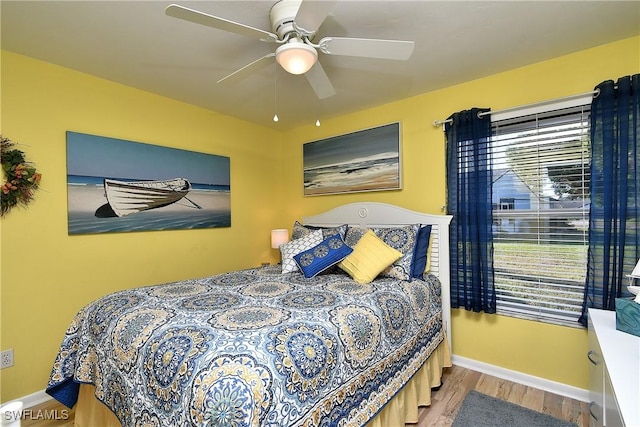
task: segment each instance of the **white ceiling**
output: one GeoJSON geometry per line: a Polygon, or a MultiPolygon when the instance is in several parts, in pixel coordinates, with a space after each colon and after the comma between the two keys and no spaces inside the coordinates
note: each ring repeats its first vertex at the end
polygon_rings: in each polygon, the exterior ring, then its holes
{"type": "Polygon", "coordinates": [[[334,96],[319,101],[305,77],[291,75],[275,65],[269,65],[238,81],[216,84],[217,80],[274,50],[273,44],[166,16],[164,12],[167,5],[175,3],[271,32],[268,12],[275,1],[13,1],[1,0],[1,48],[29,56],[277,129],[287,129],[314,122],[318,116],[323,119],[394,101],[587,48],[634,36],[640,33],[640,1],[338,1],[318,32],[318,37],[333,36],[407,40],[415,40],[415,51],[408,62],[335,56],[319,53],[319,59],[337,92],[334,96]],[[275,106],[280,120],[277,124],[272,121],[275,106]]]}

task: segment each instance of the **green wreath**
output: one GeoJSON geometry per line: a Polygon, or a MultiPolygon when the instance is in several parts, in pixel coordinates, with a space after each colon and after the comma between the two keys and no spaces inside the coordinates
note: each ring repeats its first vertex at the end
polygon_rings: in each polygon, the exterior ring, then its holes
{"type": "Polygon", "coordinates": [[[15,144],[10,140],[0,135],[0,155],[2,168],[6,182],[1,186],[0,201],[0,216],[4,216],[7,213],[15,206],[19,204],[25,206],[33,199],[35,190],[38,189],[41,178],[41,174],[37,172],[35,167],[32,163],[26,162],[23,152],[14,148],[15,144]]]}

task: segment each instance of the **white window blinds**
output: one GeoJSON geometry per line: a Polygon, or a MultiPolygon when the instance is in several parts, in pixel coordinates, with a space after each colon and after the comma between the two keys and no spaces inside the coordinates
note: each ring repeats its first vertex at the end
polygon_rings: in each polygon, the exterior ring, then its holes
{"type": "Polygon", "coordinates": [[[581,309],[586,271],[588,240],[590,152],[589,141],[589,105],[575,107],[501,120],[493,122],[493,216],[495,280],[498,313],[548,322],[576,326],[581,309]]]}

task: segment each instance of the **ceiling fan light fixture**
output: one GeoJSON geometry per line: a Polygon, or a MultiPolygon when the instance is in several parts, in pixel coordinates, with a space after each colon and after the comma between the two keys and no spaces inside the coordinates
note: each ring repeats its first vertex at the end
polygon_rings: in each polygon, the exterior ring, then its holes
{"type": "Polygon", "coordinates": [[[311,46],[299,41],[299,39],[295,39],[283,45],[282,45],[276,49],[276,61],[289,73],[297,75],[306,73],[316,62],[318,57],[316,49],[311,46]]]}

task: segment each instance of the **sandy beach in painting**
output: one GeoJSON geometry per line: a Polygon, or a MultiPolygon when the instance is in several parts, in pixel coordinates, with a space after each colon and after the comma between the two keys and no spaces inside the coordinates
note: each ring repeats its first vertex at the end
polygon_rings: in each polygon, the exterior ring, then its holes
{"type": "Polygon", "coordinates": [[[335,184],[331,186],[316,188],[305,188],[304,193],[307,195],[318,195],[338,193],[388,190],[399,189],[399,181],[394,173],[389,175],[383,175],[376,179],[372,179],[365,183],[355,184],[347,183],[344,185],[335,184]]]}
{"type": "Polygon", "coordinates": [[[205,228],[226,227],[231,226],[230,201],[230,192],[226,191],[192,190],[181,200],[168,206],[136,213],[123,217],[100,218],[95,216],[96,210],[107,203],[103,187],[95,185],[80,185],[68,184],[68,216],[69,234],[88,234],[118,232],[205,228]],[[189,200],[201,207],[201,209],[196,208],[189,200]]]}
{"type": "Polygon", "coordinates": [[[400,189],[399,166],[398,157],[387,158],[369,159],[363,161],[347,162],[308,169],[304,170],[304,195],[311,195],[364,191],[400,189]]]}

